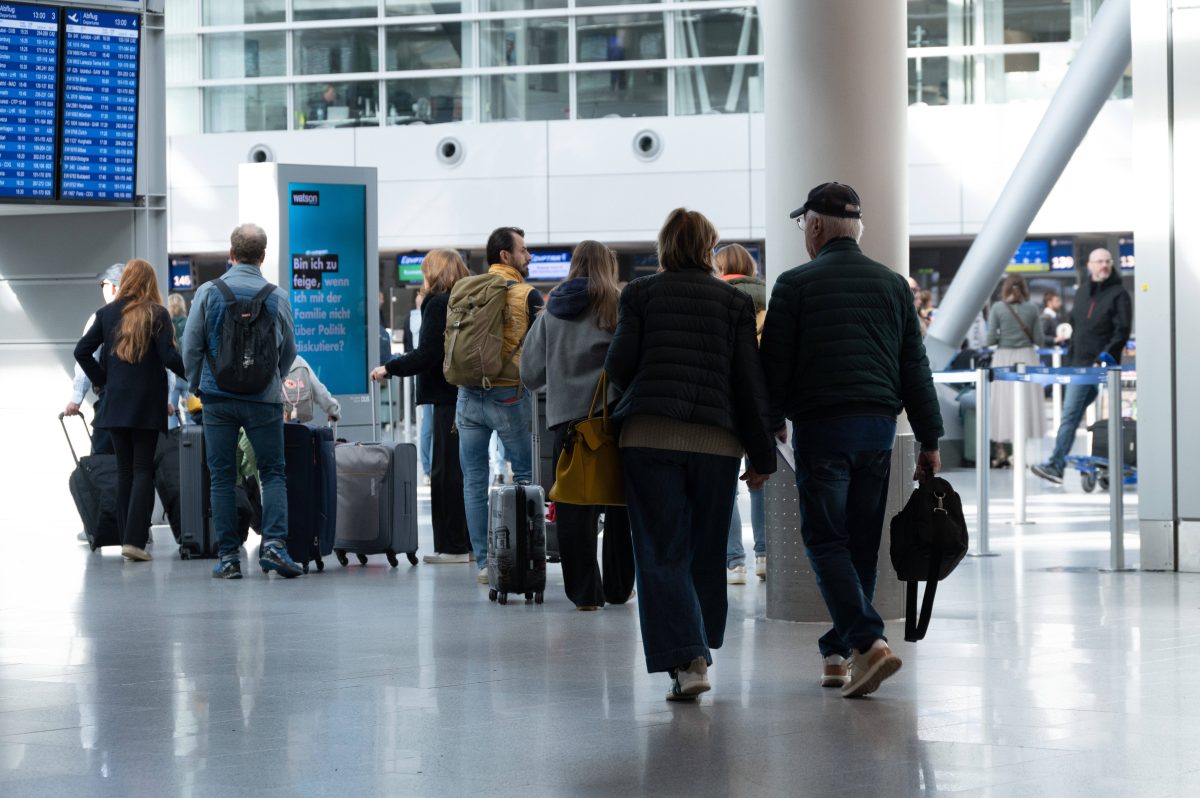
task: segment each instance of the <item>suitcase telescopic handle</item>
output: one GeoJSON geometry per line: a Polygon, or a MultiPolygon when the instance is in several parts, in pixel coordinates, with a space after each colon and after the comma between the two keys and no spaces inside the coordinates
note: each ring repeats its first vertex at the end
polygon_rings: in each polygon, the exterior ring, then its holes
{"type": "Polygon", "coordinates": [[[374,380],[368,380],[369,384],[369,398],[371,409],[371,426],[372,436],[375,441],[383,440],[378,416],[379,392],[379,383],[374,380]]]}
{"type": "MultiPolygon", "coordinates": [[[[60,411],[58,418],[76,465],[79,466],[80,460],[77,454],[70,436],[66,428],[65,419],[66,414],[60,411]]],[[[90,442],[92,439],[92,433],[90,427],[82,413],[77,414],[81,420],[87,433],[90,442]]]]}

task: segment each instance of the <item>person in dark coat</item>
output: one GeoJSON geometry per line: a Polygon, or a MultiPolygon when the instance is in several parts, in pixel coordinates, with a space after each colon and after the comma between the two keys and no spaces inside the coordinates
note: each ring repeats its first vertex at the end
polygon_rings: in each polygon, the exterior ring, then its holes
{"type": "Polygon", "coordinates": [[[118,466],[118,526],[122,539],[122,555],[131,561],[147,561],[152,558],[146,550],[154,499],[154,455],[159,435],[167,430],[168,383],[166,369],[184,377],[183,361],[175,343],[172,321],[162,301],[153,267],[145,260],[135,259],[126,263],[116,300],[96,312],[95,322],[75,346],[74,357],[103,398],[93,425],[111,432],[118,466]],[[103,358],[97,362],[93,355],[103,345],[103,358]]]}
{"type": "Polygon", "coordinates": [[[604,364],[611,384],[623,393],[612,416],[621,422],[620,442],[626,498],[634,545],[643,645],[648,671],[672,674],[667,700],[691,700],[709,689],[708,666],[712,664],[711,650],[722,646],[728,609],[726,587],[726,544],[741,456],[746,453],[752,465],[742,477],[756,490],[775,469],[774,445],[767,421],[767,391],[756,345],[755,312],[752,297],[715,277],[713,250],[720,238],[710,221],[700,213],[679,208],[671,212],[659,234],[657,247],[662,272],[632,281],[620,295],[618,324],[604,364]]]}
{"type": "Polygon", "coordinates": [[[392,377],[416,376],[416,405],[433,405],[433,443],[431,479],[432,521],[435,553],[423,557],[425,562],[434,564],[469,563],[470,546],[465,515],[462,471],[460,466],[458,437],[454,424],[458,392],[457,388],[446,381],[443,372],[445,328],[450,291],[458,280],[468,276],[469,272],[457,250],[439,249],[428,252],[422,264],[425,298],[421,307],[422,317],[418,343],[415,349],[392,359],[371,371],[370,378],[379,382],[392,377]]]}

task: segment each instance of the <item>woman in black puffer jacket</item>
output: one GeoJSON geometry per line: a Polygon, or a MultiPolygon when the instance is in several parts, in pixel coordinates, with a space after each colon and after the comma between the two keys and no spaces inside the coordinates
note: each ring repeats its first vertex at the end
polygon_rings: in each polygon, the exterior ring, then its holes
{"type": "Polygon", "coordinates": [[[611,382],[623,392],[614,414],[623,423],[620,437],[627,503],[634,543],[643,642],[648,671],[671,673],[669,700],[687,700],[710,688],[707,676],[712,651],[723,643],[727,609],[725,565],[727,536],[740,457],[745,453],[752,465],[742,477],[756,489],[775,468],[774,442],[766,421],[767,406],[765,380],[757,352],[754,305],[748,295],[714,277],[713,250],[720,237],[703,214],[679,208],[669,215],[657,239],[661,273],[635,280],[622,292],[618,324],[605,364],[611,382]]]}

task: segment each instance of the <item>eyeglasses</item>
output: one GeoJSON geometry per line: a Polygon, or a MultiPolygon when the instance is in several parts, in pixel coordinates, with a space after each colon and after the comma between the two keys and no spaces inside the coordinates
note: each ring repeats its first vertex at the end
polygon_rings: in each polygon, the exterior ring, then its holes
{"type": "Polygon", "coordinates": [[[806,214],[801,214],[800,216],[796,217],[795,221],[797,226],[801,231],[805,231],[805,220],[806,214]]]}

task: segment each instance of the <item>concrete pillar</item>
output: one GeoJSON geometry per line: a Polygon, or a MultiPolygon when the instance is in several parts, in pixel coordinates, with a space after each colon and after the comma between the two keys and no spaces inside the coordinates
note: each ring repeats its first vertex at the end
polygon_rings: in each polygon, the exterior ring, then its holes
{"type": "Polygon", "coordinates": [[[809,189],[825,181],[851,184],[862,198],[865,233],[862,243],[865,253],[906,275],[908,271],[908,239],[906,145],[907,72],[906,49],[906,3],[871,0],[760,0],[765,45],[766,205],[766,254],[768,289],[781,272],[808,260],[802,234],[788,214],[803,203],[809,189]]]}

